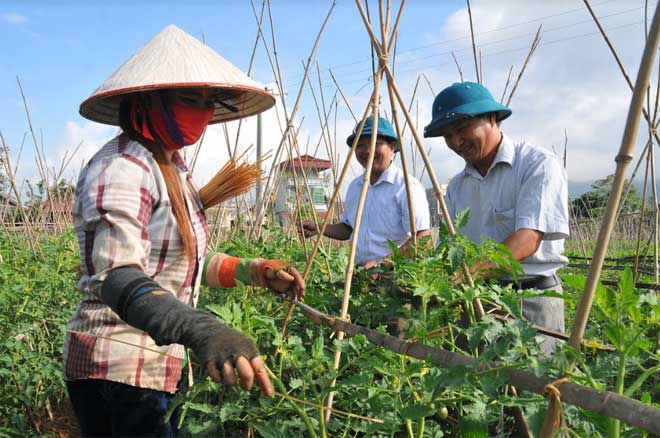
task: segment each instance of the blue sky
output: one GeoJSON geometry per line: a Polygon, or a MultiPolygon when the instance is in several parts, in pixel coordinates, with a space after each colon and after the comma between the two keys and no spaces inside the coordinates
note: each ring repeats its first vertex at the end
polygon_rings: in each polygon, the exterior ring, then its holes
{"type": "MultiPolygon", "coordinates": [[[[15,76],[20,76],[38,137],[43,136],[45,154],[55,166],[65,151],[84,141],[79,158],[83,161],[116,131],[85,120],[78,115],[78,107],[117,67],[168,24],[175,24],[198,38],[242,69],[246,71],[257,29],[249,1],[194,2],[120,1],[0,1],[0,129],[13,152],[17,151],[28,126],[15,76]]],[[[525,139],[549,148],[563,148],[565,128],[569,138],[569,179],[586,181],[614,172],[613,159],[619,144],[630,93],[581,1],[558,0],[553,2],[472,0],[477,43],[483,57],[486,84],[499,98],[511,64],[517,74],[537,27],[543,23],[542,40],[511,103],[515,115],[502,128],[515,139],[525,139]],[[586,171],[583,164],[588,158],[590,165],[586,171]]],[[[436,92],[460,78],[449,51],[454,51],[467,80],[475,80],[464,1],[409,0],[400,25],[397,61],[397,82],[408,100],[420,72],[425,74],[436,92]]],[[[318,54],[326,103],[336,91],[327,71],[332,69],[357,114],[362,112],[370,89],[369,81],[371,64],[368,37],[353,1],[339,0],[321,42],[318,54]]],[[[302,61],[307,59],[315,37],[330,6],[329,1],[272,0],[272,7],[278,50],[286,92],[287,105],[290,110],[302,77],[302,61]]],[[[643,48],[644,0],[593,0],[593,4],[633,79],[643,48]]],[[[313,100],[307,89],[298,119],[303,121],[300,144],[317,144],[321,130],[313,100]]],[[[462,166],[460,159],[451,155],[440,139],[428,142],[439,178],[445,181],[462,166]]],[[[413,110],[421,128],[428,122],[433,95],[423,80],[413,110]]],[[[252,76],[263,84],[274,81],[265,50],[260,46],[252,76]]],[[[337,142],[341,144],[354,123],[342,103],[337,114],[337,142]]],[[[22,176],[35,178],[32,143],[27,141],[20,165],[22,176]]],[[[279,141],[275,118],[271,116],[266,139],[276,145],[279,141]]],[[[203,180],[217,165],[216,161],[201,171],[203,180]]],[[[251,137],[240,141],[246,145],[254,142],[251,137]]],[[[371,2],[372,13],[376,13],[377,3],[371,2]]]]}

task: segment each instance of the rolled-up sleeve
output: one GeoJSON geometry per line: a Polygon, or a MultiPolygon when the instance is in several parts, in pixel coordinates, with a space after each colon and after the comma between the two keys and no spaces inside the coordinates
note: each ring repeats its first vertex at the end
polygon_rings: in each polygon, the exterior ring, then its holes
{"type": "Polygon", "coordinates": [[[86,245],[83,261],[90,276],[88,285],[91,293],[100,297],[100,286],[109,271],[117,267],[131,265],[147,270],[151,245],[148,226],[152,211],[153,201],[151,190],[153,186],[153,176],[150,169],[145,163],[129,158],[116,158],[108,161],[95,163],[96,169],[89,169],[83,185],[79,187],[74,212],[76,219],[85,231],[86,245]]]}
{"type": "Polygon", "coordinates": [[[516,209],[515,230],[526,228],[537,230],[544,233],[544,240],[554,240],[567,238],[569,234],[568,205],[568,196],[566,175],[558,158],[551,156],[545,156],[544,158],[527,167],[516,202],[516,209]]]}

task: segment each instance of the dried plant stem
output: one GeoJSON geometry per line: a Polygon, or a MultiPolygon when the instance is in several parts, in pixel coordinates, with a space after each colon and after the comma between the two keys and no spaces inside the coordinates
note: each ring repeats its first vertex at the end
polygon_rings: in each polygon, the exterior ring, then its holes
{"type": "Polygon", "coordinates": [[[451,51],[451,54],[457,68],[459,74],[460,82],[462,82],[464,81],[463,77],[463,73],[461,68],[457,60],[453,51],[451,51]]]}
{"type": "Polygon", "coordinates": [[[522,68],[519,73],[515,82],[514,83],[510,94],[505,105],[509,106],[514,94],[521,79],[532,56],[539,44],[541,39],[540,34],[542,25],[540,25],[536,33],[524,62],[522,68]]]}
{"type": "Polygon", "coordinates": [[[481,84],[481,79],[479,73],[479,66],[477,58],[473,24],[472,15],[471,5],[469,0],[466,0],[470,27],[470,31],[472,47],[474,64],[476,77],[476,82],[481,84]]]}

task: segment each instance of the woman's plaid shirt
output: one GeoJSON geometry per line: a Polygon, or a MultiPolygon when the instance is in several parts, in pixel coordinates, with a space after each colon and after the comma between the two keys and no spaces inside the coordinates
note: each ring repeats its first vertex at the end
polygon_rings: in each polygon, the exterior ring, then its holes
{"type": "Polygon", "coordinates": [[[171,392],[175,390],[180,377],[184,350],[180,344],[158,347],[147,334],[124,323],[101,299],[101,286],[109,271],[120,266],[132,265],[140,268],[164,288],[172,292],[183,302],[196,306],[208,236],[208,228],[198,192],[179,154],[175,152],[172,159],[180,175],[197,245],[197,263],[189,263],[183,252],[182,241],[176,225],[164,179],[152,154],[143,146],[124,135],[120,135],[105,145],[90,161],[82,171],[77,185],[73,210],[74,223],[80,247],[82,274],[79,284],[82,299],[70,321],[64,347],[64,380],[89,379],[105,379],[139,387],[171,392]]]}

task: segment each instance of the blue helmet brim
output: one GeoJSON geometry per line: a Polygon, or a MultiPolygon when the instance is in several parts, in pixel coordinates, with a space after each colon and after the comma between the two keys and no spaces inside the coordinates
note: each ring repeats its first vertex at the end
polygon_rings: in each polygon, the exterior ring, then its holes
{"type": "Polygon", "coordinates": [[[440,129],[447,125],[458,121],[467,117],[474,117],[489,113],[496,113],[496,117],[497,123],[509,117],[512,113],[511,109],[499,103],[489,100],[479,100],[481,101],[472,102],[452,108],[447,111],[442,113],[424,128],[424,138],[441,136],[440,129]]]}

